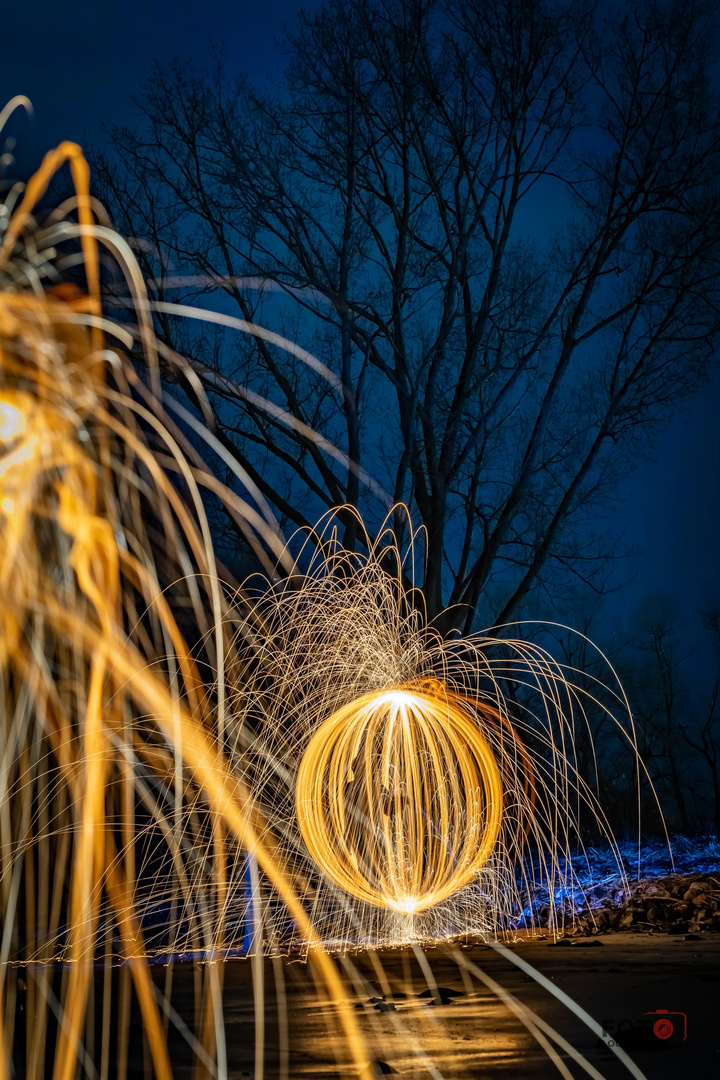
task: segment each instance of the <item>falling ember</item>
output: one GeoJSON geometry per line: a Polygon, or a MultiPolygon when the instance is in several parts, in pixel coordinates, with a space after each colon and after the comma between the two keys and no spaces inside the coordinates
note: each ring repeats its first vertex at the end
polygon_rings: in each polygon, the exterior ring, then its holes
{"type": "Polygon", "coordinates": [[[305,751],[297,777],[296,802],[299,827],[310,854],[325,875],[341,889],[361,901],[407,913],[418,913],[451,897],[476,877],[495,846],[500,830],[503,794],[499,769],[477,718],[470,716],[466,705],[451,693],[429,693],[427,683],[378,694],[370,693],[337,710],[318,728],[305,751]]]}

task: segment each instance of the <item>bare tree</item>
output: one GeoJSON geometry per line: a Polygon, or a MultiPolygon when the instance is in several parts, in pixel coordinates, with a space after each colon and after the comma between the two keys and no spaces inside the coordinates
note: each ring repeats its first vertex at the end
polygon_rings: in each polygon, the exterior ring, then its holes
{"type": "Polygon", "coordinates": [[[691,711],[684,674],[685,666],[693,652],[684,648],[679,622],[672,613],[662,605],[646,617],[635,642],[635,650],[646,663],[637,665],[626,674],[626,687],[630,695],[640,735],[640,756],[654,783],[662,806],[670,821],[676,823],[686,835],[694,830],[690,777],[693,765],[681,735],[683,723],[687,723],[691,711]],[[675,814],[671,809],[671,802],[675,807],[675,814]]]}
{"type": "MultiPolygon", "coordinates": [[[[699,756],[708,771],[713,797],[713,822],[716,836],[720,836],[720,668],[719,668],[704,712],[695,725],[685,724],[681,725],[681,731],[686,742],[699,756]]],[[[716,644],[720,649],[720,608],[713,608],[705,616],[705,625],[712,634],[716,644]]]]}
{"type": "MultiPolygon", "coordinates": [[[[601,589],[609,546],[587,524],[671,408],[700,385],[717,337],[719,122],[710,76],[711,6],[692,1],[638,4],[603,28],[598,5],[580,0],[380,0],[348,5],[331,0],[318,13],[303,15],[288,38],[289,66],[280,88],[268,93],[230,78],[224,62],[203,73],[181,63],[158,69],[138,100],[139,128],[111,131],[111,152],[95,158],[98,190],[121,230],[136,237],[166,345],[186,350],[214,405],[218,434],[287,523],[308,528],[324,510],[345,502],[360,506],[372,528],[386,512],[355,471],[328,455],[312,428],[382,484],[391,502],[405,501],[426,531],[425,599],[433,617],[449,604],[457,625],[514,618],[531,591],[577,578],[601,589]],[[283,326],[328,366],[332,380],[260,339],[186,337],[171,304],[204,295],[210,285],[223,291],[222,311],[283,326]]],[[[347,516],[345,544],[356,544],[354,517],[347,516]]],[[[397,513],[393,526],[404,543],[407,519],[397,513]]]]}

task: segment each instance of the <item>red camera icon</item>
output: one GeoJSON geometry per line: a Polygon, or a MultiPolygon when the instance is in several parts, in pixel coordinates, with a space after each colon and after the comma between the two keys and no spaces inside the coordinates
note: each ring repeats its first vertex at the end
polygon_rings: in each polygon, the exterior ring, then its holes
{"type": "Polygon", "coordinates": [[[687,1016],[682,1012],[670,1012],[665,1009],[658,1009],[653,1012],[645,1012],[645,1016],[656,1018],[652,1025],[653,1034],[659,1039],[664,1040],[672,1039],[674,1035],[676,1041],[685,1041],[687,1034],[687,1016]],[[679,1038],[681,1030],[683,1035],[679,1038]]]}

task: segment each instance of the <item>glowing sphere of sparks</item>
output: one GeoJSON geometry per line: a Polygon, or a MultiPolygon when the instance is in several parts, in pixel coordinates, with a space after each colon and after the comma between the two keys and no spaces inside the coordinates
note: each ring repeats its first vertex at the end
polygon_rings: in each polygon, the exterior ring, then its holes
{"type": "Polygon", "coordinates": [[[500,828],[503,798],[502,781],[491,748],[482,733],[476,716],[440,684],[420,684],[366,695],[340,708],[321,724],[308,744],[300,764],[296,787],[296,809],[300,831],[309,853],[327,878],[348,894],[376,906],[415,914],[446,899],[471,882],[494,849],[500,828]]]}

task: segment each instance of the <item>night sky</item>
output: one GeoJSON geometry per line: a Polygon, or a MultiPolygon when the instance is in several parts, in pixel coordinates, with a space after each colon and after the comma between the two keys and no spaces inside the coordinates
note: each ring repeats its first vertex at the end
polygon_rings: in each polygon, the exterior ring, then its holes
{"type": "MultiPolygon", "coordinates": [[[[177,55],[203,63],[211,46],[225,44],[230,68],[256,79],[278,79],[284,60],[278,43],[284,26],[299,9],[317,6],[300,0],[264,0],[260,3],[180,0],[171,3],[109,0],[63,4],[39,0],[31,5],[7,5],[3,13],[3,64],[0,70],[0,99],[2,104],[18,92],[30,97],[36,113],[30,120],[17,113],[9,129],[18,139],[16,173],[26,176],[45,150],[65,138],[85,144],[102,142],[101,123],[133,123],[131,96],[151,73],[154,60],[166,61],[177,55]]],[[[667,597],[685,620],[689,646],[701,639],[699,610],[720,599],[720,569],[718,563],[720,468],[720,375],[668,425],[657,442],[656,461],[641,464],[623,485],[619,503],[626,544],[640,552],[617,569],[628,585],[604,601],[607,624],[622,636],[636,612],[657,596],[667,597]]],[[[705,646],[697,658],[710,661],[711,653],[705,646]]]]}

